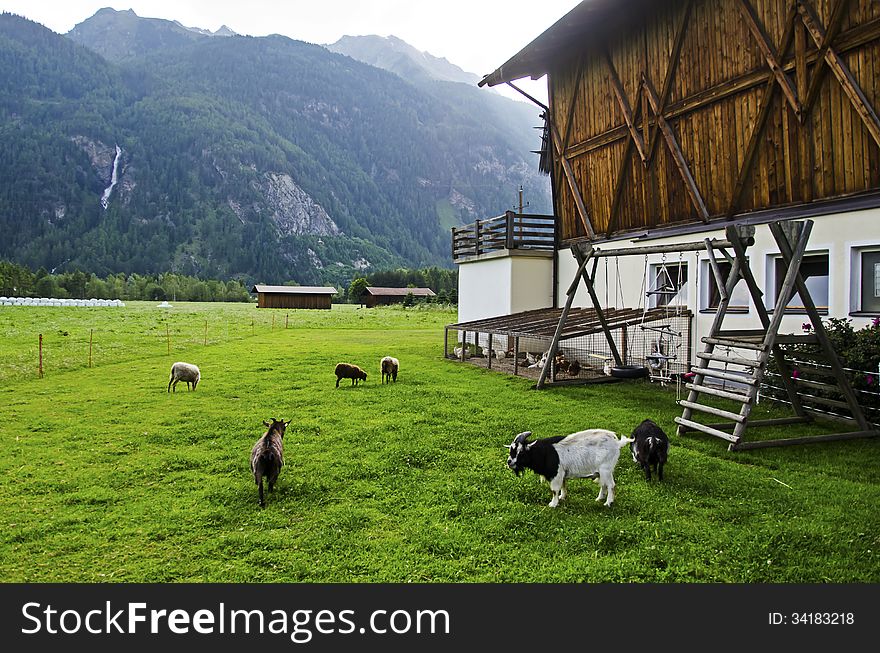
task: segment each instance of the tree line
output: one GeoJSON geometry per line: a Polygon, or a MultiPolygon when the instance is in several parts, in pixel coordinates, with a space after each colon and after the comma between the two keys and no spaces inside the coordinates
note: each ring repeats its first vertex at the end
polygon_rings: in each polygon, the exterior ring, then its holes
{"type": "Polygon", "coordinates": [[[35,272],[24,266],[8,261],[0,261],[0,295],[8,297],[34,297],[88,299],[118,299],[132,301],[219,301],[248,302],[252,300],[248,287],[240,280],[221,281],[211,280],[168,272],[156,275],[127,274],[123,273],[110,274],[102,278],[92,273],[75,270],[52,274],[42,267],[35,272]]]}
{"type": "MultiPolygon", "coordinates": [[[[116,273],[100,277],[93,273],[76,270],[52,273],[41,267],[35,272],[23,265],[0,259],[0,297],[33,297],[87,299],[119,299],[125,301],[215,301],[248,302],[254,300],[249,290],[251,285],[237,279],[224,281],[168,272],[160,274],[116,273]]],[[[397,287],[428,287],[435,292],[438,303],[457,303],[458,271],[436,267],[419,269],[401,268],[357,276],[350,284],[343,284],[333,301],[358,303],[366,286],[397,287]]]]}

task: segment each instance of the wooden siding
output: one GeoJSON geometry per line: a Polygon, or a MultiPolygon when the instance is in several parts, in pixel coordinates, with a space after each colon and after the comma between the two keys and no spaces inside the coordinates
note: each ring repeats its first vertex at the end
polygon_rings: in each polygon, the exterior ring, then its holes
{"type": "Polygon", "coordinates": [[[258,308],[322,309],[331,309],[331,296],[326,294],[295,294],[273,293],[262,292],[258,294],[258,308]]]}
{"type": "Polygon", "coordinates": [[[880,121],[876,118],[880,88],[880,2],[868,0],[693,0],[658,5],[641,23],[598,47],[594,44],[554,66],[549,78],[551,118],[554,126],[555,197],[562,244],[590,238],[591,228],[597,239],[680,224],[705,222],[757,210],[797,205],[880,190],[880,121]],[[822,49],[828,34],[831,47],[822,49]]]}

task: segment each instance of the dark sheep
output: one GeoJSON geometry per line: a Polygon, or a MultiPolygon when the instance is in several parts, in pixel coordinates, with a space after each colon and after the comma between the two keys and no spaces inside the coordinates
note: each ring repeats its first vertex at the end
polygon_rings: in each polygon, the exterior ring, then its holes
{"type": "Polygon", "coordinates": [[[345,363],[338,363],[335,368],[336,382],[336,386],[338,389],[340,380],[344,378],[352,379],[352,385],[357,385],[360,380],[367,381],[367,374],[359,366],[345,363]]]}
{"type": "Polygon", "coordinates": [[[251,458],[251,468],[254,475],[254,479],[259,489],[259,502],[261,507],[265,506],[263,483],[263,476],[267,479],[269,492],[273,491],[274,486],[283,465],[283,439],[286,428],[290,421],[277,420],[273,418],[271,423],[266,421],[262,422],[268,429],[261,438],[257,441],[252,449],[251,458]]]}
{"type": "Polygon", "coordinates": [[[667,461],[670,444],[668,437],[665,433],[656,423],[649,419],[645,419],[635,429],[632,434],[633,441],[630,445],[633,460],[641,466],[645,473],[647,480],[651,481],[651,470],[653,466],[659,480],[663,480],[663,466],[667,461]]]}

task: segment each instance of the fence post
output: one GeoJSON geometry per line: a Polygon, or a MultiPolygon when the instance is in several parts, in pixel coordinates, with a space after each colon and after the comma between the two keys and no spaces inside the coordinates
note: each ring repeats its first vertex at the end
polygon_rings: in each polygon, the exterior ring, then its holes
{"type": "Polygon", "coordinates": [[[43,347],[43,335],[39,333],[39,377],[43,379],[43,357],[42,353],[43,347]]]}
{"type": "Polygon", "coordinates": [[[514,212],[510,210],[506,210],[506,241],[505,245],[508,250],[515,249],[514,232],[514,212]]]}
{"type": "Polygon", "coordinates": [[[92,358],[93,336],[93,329],[90,329],[89,355],[89,368],[93,367],[92,366],[92,358]]]}

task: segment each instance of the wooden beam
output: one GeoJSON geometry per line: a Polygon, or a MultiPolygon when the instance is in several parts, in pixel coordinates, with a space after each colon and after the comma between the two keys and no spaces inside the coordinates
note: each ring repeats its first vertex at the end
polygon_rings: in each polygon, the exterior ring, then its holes
{"type": "Polygon", "coordinates": [[[609,78],[620,108],[624,116],[624,119],[634,144],[638,151],[644,165],[647,161],[645,145],[641,135],[638,131],[633,117],[633,113],[624,89],[610,55],[606,48],[603,52],[603,58],[609,73],[609,78]]]}
{"type": "Polygon", "coordinates": [[[657,123],[663,135],[677,168],[685,183],[686,188],[693,204],[699,216],[704,222],[708,222],[709,214],[677,141],[674,134],[662,114],[662,107],[654,89],[647,77],[643,73],[642,80],[644,89],[648,96],[649,103],[655,114],[657,123]]]}
{"type": "Polygon", "coordinates": [[[595,233],[585,206],[570,163],[564,154],[558,131],[553,121],[549,120],[551,135],[556,152],[564,171],[565,176],[574,199],[578,214],[585,229],[588,235],[591,239],[595,239],[595,233]]]}
{"type": "Polygon", "coordinates": [[[585,67],[584,57],[582,53],[579,59],[577,75],[573,88],[573,93],[568,112],[565,134],[562,143],[562,152],[565,153],[569,142],[573,121],[574,113],[579,95],[578,91],[580,86],[583,71],[585,67]]]}
{"type": "MultiPolygon", "coordinates": [[[[840,83],[851,104],[865,125],[875,142],[880,146],[880,120],[843,60],[830,45],[825,51],[824,60],[840,83]]],[[[799,0],[798,7],[807,30],[817,46],[821,48],[826,39],[826,31],[815,11],[807,0],[799,0]]]]}
{"type": "Polygon", "coordinates": [[[778,56],[774,49],[749,0],[738,0],[737,6],[759,47],[773,75],[789,102],[799,121],[803,122],[802,107],[797,94],[790,81],[782,69],[778,56]]]}
{"type": "MultiPolygon", "coordinates": [[[[806,112],[811,108],[819,92],[825,68],[825,56],[837,34],[842,23],[842,19],[845,14],[844,10],[849,0],[838,0],[834,8],[822,42],[819,46],[816,56],[816,66],[814,70],[812,79],[805,95],[800,96],[804,98],[803,105],[806,112]]],[[[810,10],[805,7],[804,11],[810,12],[810,10]]],[[[803,26],[806,30],[806,22],[803,26]]],[[[815,15],[814,9],[811,14],[815,15]]]]}

